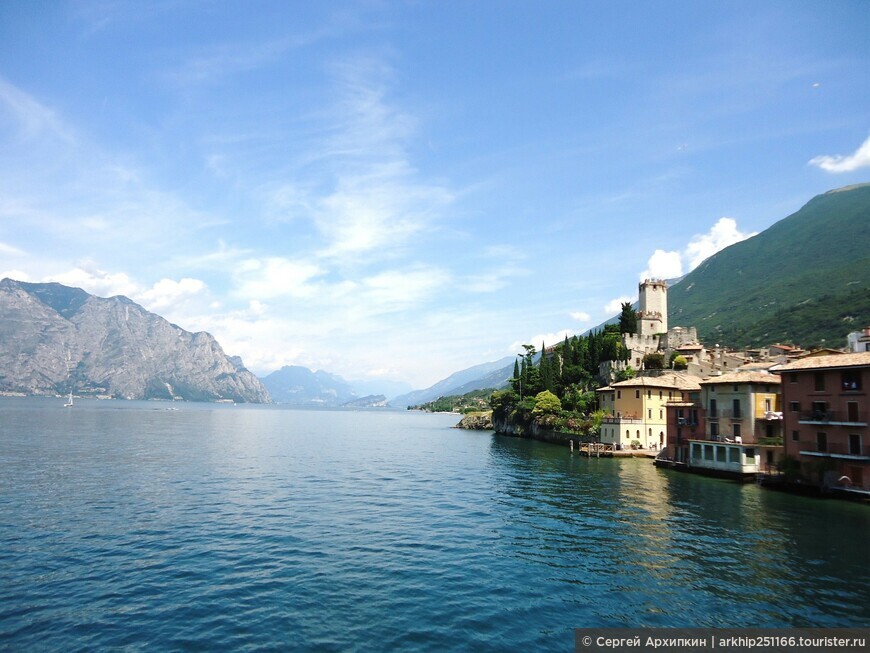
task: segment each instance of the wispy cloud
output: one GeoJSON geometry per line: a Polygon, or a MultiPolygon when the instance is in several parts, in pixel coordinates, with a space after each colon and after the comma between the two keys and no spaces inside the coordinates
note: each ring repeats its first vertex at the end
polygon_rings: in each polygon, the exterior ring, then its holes
{"type": "Polygon", "coordinates": [[[11,121],[18,126],[18,137],[22,140],[29,140],[39,136],[49,135],[71,143],[74,138],[71,130],[59,120],[54,111],[38,101],[30,95],[0,77],[0,110],[10,117],[11,121]]]}
{"type": "Polygon", "coordinates": [[[809,165],[815,166],[829,172],[836,173],[851,172],[860,168],[870,166],[870,137],[868,137],[855,152],[850,155],[823,155],[815,157],[809,161],[809,165]]]}

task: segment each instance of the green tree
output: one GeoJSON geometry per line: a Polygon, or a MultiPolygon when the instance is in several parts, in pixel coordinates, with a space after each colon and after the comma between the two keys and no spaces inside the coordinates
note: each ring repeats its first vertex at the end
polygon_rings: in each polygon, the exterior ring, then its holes
{"type": "Polygon", "coordinates": [[[631,302],[625,302],[621,304],[621,313],[619,317],[619,330],[621,334],[633,334],[637,333],[637,314],[633,308],[631,302]]]}
{"type": "Polygon", "coordinates": [[[532,413],[533,417],[539,418],[545,415],[558,415],[561,411],[561,402],[557,396],[548,390],[544,390],[535,396],[535,404],[532,413]]]}
{"type": "Polygon", "coordinates": [[[627,366],[626,368],[617,372],[616,377],[617,382],[623,381],[635,378],[636,372],[631,366],[627,366]]]}
{"type": "Polygon", "coordinates": [[[674,370],[686,370],[688,367],[688,362],[686,358],[681,355],[677,355],[673,360],[672,365],[674,370]]]}
{"type": "Polygon", "coordinates": [[[664,369],[664,354],[656,352],[644,355],[643,360],[643,368],[650,370],[655,369],[657,370],[664,369]]]}

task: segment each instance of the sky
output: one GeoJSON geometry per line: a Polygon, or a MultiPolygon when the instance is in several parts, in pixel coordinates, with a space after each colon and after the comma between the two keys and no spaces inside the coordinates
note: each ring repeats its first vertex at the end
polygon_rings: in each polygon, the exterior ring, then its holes
{"type": "Polygon", "coordinates": [[[0,276],[31,282],[58,281],[100,296],[124,295],[190,331],[207,331],[258,376],[294,364],[355,378],[400,380],[421,389],[458,370],[583,332],[619,312],[620,301],[634,300],[643,277],[676,278],[717,251],[769,227],[824,191],[870,179],[870,1],[762,1],[726,3],[528,0],[309,1],[77,0],[0,2],[0,276]]]}

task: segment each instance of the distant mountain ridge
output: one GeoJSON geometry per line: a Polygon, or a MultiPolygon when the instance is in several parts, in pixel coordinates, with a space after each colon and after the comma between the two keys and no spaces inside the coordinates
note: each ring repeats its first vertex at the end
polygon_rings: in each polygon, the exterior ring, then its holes
{"type": "Polygon", "coordinates": [[[261,378],[263,383],[276,403],[300,406],[314,406],[331,407],[353,405],[361,406],[386,403],[386,392],[405,391],[408,384],[383,380],[347,381],[341,377],[324,371],[314,371],[302,366],[286,366],[261,378]]]}
{"type": "Polygon", "coordinates": [[[133,399],[179,399],[202,401],[269,402],[269,394],[257,378],[245,368],[239,358],[227,356],[213,337],[206,332],[190,333],[152,313],[125,297],[99,298],[79,289],[56,283],[28,283],[4,278],[0,283],[0,391],[30,394],[61,394],[94,395],[133,399]]]}
{"type": "Polygon", "coordinates": [[[515,356],[509,356],[496,361],[477,365],[457,372],[428,388],[411,392],[394,398],[389,402],[391,406],[403,407],[419,405],[449,394],[461,394],[474,390],[488,388],[495,388],[503,386],[512,375],[515,356]]]}

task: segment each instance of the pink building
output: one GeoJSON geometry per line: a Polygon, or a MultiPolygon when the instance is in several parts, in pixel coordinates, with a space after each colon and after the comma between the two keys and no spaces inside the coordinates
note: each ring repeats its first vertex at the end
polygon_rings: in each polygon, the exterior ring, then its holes
{"type": "Polygon", "coordinates": [[[801,477],[819,486],[870,490],[870,430],[868,426],[870,371],[870,351],[835,355],[808,356],[779,367],[776,371],[781,377],[785,456],[799,461],[801,477]]]}

